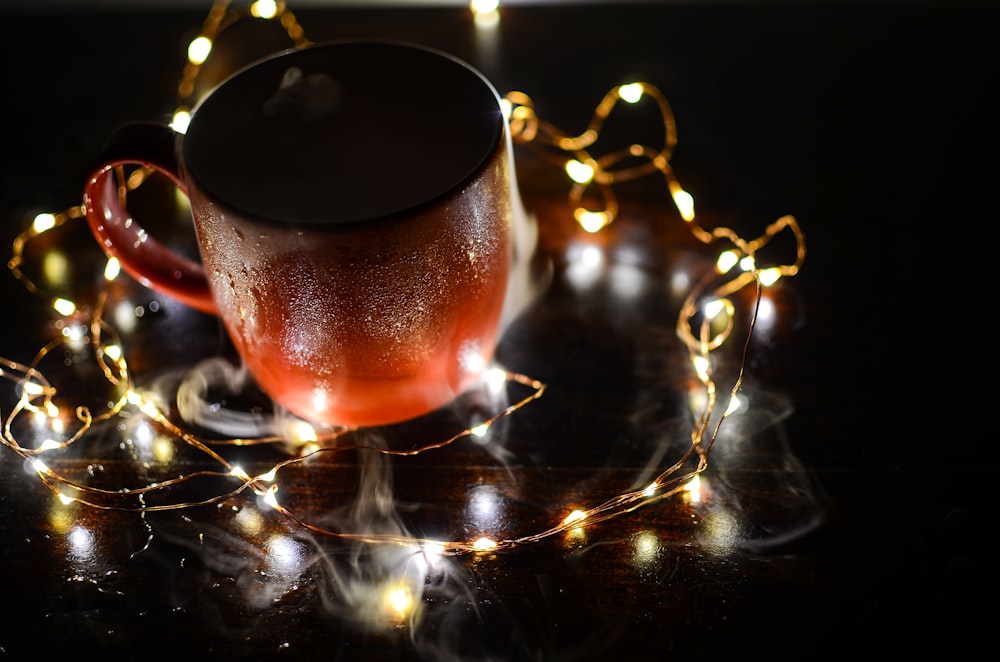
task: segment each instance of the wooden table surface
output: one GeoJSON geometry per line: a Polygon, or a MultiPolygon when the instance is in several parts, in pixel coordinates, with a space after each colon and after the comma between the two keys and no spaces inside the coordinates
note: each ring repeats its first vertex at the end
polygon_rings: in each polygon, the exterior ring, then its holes
{"type": "MultiPolygon", "coordinates": [[[[292,9],[312,41],[349,37],[397,38],[446,50],[478,67],[503,94],[517,89],[530,95],[540,116],[570,133],[582,132],[605,91],[638,79],[662,89],[676,115],[679,141],[671,163],[706,228],[728,226],[751,238],[782,215],[793,214],[805,232],[807,252],[801,272],[765,290],[741,392],[749,407],[724,421],[698,488],[585,527],[544,534],[574,508],[585,509],[649,484],[689,448],[698,398],[694,369],[675,329],[683,298],[720,250],[697,241],[671,207],[662,179],[651,177],[619,188],[620,218],[600,233],[587,234],[574,223],[564,173],[526,144],[515,148],[520,191],[540,230],[538,259],[552,278],[503,338],[496,360],[507,369],[545,383],[545,394],[498,421],[485,438],[470,436],[411,457],[343,449],[281,471],[281,498],[302,521],[271,511],[248,490],[206,505],[141,512],[61,504],[10,442],[41,443],[21,416],[0,455],[0,659],[432,660],[747,659],[970,653],[987,644],[998,566],[990,531],[996,522],[988,390],[979,386],[992,332],[990,293],[967,307],[982,282],[975,261],[991,242],[994,122],[988,99],[1000,80],[993,39],[998,11],[984,3],[529,3],[503,7],[498,27],[477,30],[466,7],[292,9]],[[522,542],[492,553],[415,554],[409,540],[471,541],[481,536],[522,542]],[[400,536],[405,544],[358,542],[329,532],[400,536]],[[413,602],[394,611],[385,598],[401,588],[413,602]]],[[[123,11],[2,9],[3,128],[0,245],[10,246],[36,215],[78,205],[87,166],[113,127],[132,119],[164,120],[173,111],[186,45],[202,26],[207,7],[123,11]]],[[[0,368],[8,378],[69,324],[48,305],[56,294],[94,303],[102,257],[80,220],[32,243],[24,265],[42,289],[34,293],[11,274],[0,274],[0,368]]],[[[120,332],[135,383],[151,389],[229,350],[216,319],[185,309],[121,276],[108,294],[107,320],[120,332]]],[[[128,408],[69,449],[44,455],[50,469],[87,485],[130,489],[220,466],[128,408]],[[171,458],[143,454],[148,434],[176,450],[171,458]]],[[[342,439],[403,449],[442,440],[531,392],[512,384],[505,398],[476,390],[435,415],[342,439]]],[[[85,350],[68,344],[48,353],[42,365],[64,401],[102,406],[110,391],[85,350]]],[[[217,70],[288,45],[273,23],[245,22],[217,44],[217,70]]],[[[240,484],[226,477],[152,491],[144,505],[190,503],[240,484]]],[[[291,456],[282,444],[217,449],[253,475],[291,456]]],[[[135,197],[144,213],[173,208],[173,192],[151,180],[135,197]]],[[[641,114],[624,120],[613,140],[656,140],[657,124],[641,114]]],[[[739,333],[717,353],[721,385],[739,367],[744,344],[739,333]]],[[[5,419],[18,403],[18,382],[5,379],[0,410],[5,419]]],[[[744,315],[754,301],[752,288],[733,297],[744,315]]]]}

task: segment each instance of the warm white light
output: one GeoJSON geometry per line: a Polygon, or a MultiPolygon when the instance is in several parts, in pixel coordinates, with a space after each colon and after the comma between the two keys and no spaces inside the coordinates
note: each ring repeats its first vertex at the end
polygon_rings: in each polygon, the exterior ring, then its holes
{"type": "Polygon", "coordinates": [[[593,212],[580,208],[575,211],[575,218],[583,229],[590,233],[596,233],[608,224],[608,218],[606,213],[602,212],[593,212]]]}
{"type": "Polygon", "coordinates": [[[707,358],[701,355],[694,357],[692,362],[695,370],[700,380],[707,381],[709,377],[710,364],[707,358]]]}
{"type": "Polygon", "coordinates": [[[671,193],[675,204],[683,220],[689,222],[693,220],[695,216],[694,207],[694,200],[692,196],[678,186],[671,187],[671,193]]]}
{"type": "Polygon", "coordinates": [[[53,450],[62,447],[61,443],[51,439],[45,439],[39,446],[39,450],[42,451],[53,450]]]}
{"type": "Polygon", "coordinates": [[[692,479],[685,484],[684,489],[691,501],[696,503],[701,501],[701,483],[700,476],[696,474],[692,479]]]}
{"type": "Polygon", "coordinates": [[[573,181],[580,184],[586,184],[592,180],[594,172],[593,167],[574,159],[567,161],[564,167],[566,172],[573,181]]]}
{"type": "Polygon", "coordinates": [[[728,416],[740,409],[742,405],[741,399],[737,396],[733,396],[730,400],[726,410],[723,415],[728,416]]]}
{"type": "Polygon", "coordinates": [[[744,271],[747,272],[751,271],[755,269],[755,259],[751,256],[744,256],[739,263],[740,268],[744,271]]]}
{"type": "Polygon", "coordinates": [[[773,285],[778,280],[781,278],[781,273],[779,268],[768,268],[759,272],[760,283],[765,286],[773,285]]]}
{"type": "Polygon", "coordinates": [[[154,401],[143,399],[139,407],[140,411],[147,416],[154,419],[158,418],[160,416],[160,412],[154,401]]]}
{"type": "Polygon", "coordinates": [[[291,422],[288,426],[288,435],[291,441],[298,444],[302,444],[318,441],[318,437],[314,427],[306,421],[299,420],[291,422]]]}
{"type": "Polygon", "coordinates": [[[386,600],[391,609],[402,619],[407,616],[413,605],[413,600],[409,591],[404,587],[397,587],[389,590],[386,596],[386,600]]]}
{"type": "Polygon", "coordinates": [[[103,354],[109,358],[113,361],[117,361],[121,359],[122,355],[122,350],[120,346],[116,345],[108,345],[103,348],[103,354]]]}
{"type": "Polygon", "coordinates": [[[104,274],[104,278],[108,281],[114,280],[119,274],[121,269],[119,260],[115,257],[110,257],[105,265],[104,274]]]}
{"type": "Polygon", "coordinates": [[[276,15],[277,11],[276,3],[272,0],[258,0],[252,4],[250,10],[251,15],[258,18],[271,19],[276,15]]]}
{"type": "Polygon", "coordinates": [[[629,103],[636,103],[642,98],[643,90],[641,83],[632,83],[630,84],[623,85],[618,88],[618,94],[620,98],[629,103]]]}
{"type": "Polygon", "coordinates": [[[507,374],[505,370],[498,368],[492,368],[486,372],[485,379],[489,389],[493,393],[499,393],[505,388],[507,381],[507,374]]]}
{"type": "Polygon", "coordinates": [[[42,233],[53,228],[55,226],[56,220],[54,215],[50,213],[41,213],[34,218],[32,226],[33,231],[37,233],[42,233]]]}
{"type": "Polygon", "coordinates": [[[739,259],[737,253],[733,251],[728,250],[721,253],[718,258],[716,264],[717,270],[721,273],[726,273],[736,265],[739,259]]]}
{"type": "Polygon", "coordinates": [[[576,509],[578,510],[574,510],[567,515],[563,522],[565,524],[572,524],[583,520],[587,517],[583,511],[576,509]]]}
{"type": "Polygon", "coordinates": [[[190,42],[188,49],[188,58],[191,63],[195,65],[200,65],[206,60],[212,49],[212,40],[205,36],[199,36],[190,42]]]}
{"type": "Polygon", "coordinates": [[[477,437],[481,437],[485,436],[488,431],[490,427],[488,423],[484,423],[474,427],[469,430],[471,434],[477,437]]]}
{"type": "Polygon", "coordinates": [[[279,509],[279,505],[277,501],[276,496],[277,486],[273,486],[267,490],[263,497],[263,502],[275,510],[279,509]]]}
{"type": "Polygon", "coordinates": [[[656,482],[654,482],[647,486],[643,492],[644,497],[651,497],[657,492],[658,486],[656,482]]]}
{"type": "Polygon", "coordinates": [[[444,543],[437,541],[426,541],[421,548],[425,556],[435,559],[442,557],[446,549],[446,545],[444,543]]]}
{"type": "Polygon", "coordinates": [[[27,381],[24,382],[22,387],[24,392],[27,396],[36,396],[42,394],[44,391],[44,387],[36,382],[27,381]]]}
{"type": "Polygon", "coordinates": [[[488,551],[496,549],[497,545],[494,541],[486,537],[482,537],[478,539],[473,543],[474,549],[478,551],[488,551]]]}
{"type": "Polygon", "coordinates": [[[238,465],[234,465],[229,474],[240,479],[246,481],[250,480],[250,477],[244,469],[238,465]]]}
{"type": "Polygon", "coordinates": [[[66,316],[73,314],[76,310],[76,305],[70,300],[63,298],[55,298],[52,303],[52,307],[60,314],[66,316]]]}
{"type": "Polygon", "coordinates": [[[499,7],[499,0],[471,0],[470,4],[470,8],[474,14],[480,15],[481,14],[487,14],[496,11],[499,7]]]}
{"type": "Polygon", "coordinates": [[[705,303],[703,310],[706,317],[710,320],[714,318],[725,310],[726,307],[723,299],[712,299],[705,303]]]}
{"type": "Polygon", "coordinates": [[[170,126],[175,132],[185,134],[190,122],[191,114],[187,109],[178,109],[175,113],[170,124],[170,126]]]}

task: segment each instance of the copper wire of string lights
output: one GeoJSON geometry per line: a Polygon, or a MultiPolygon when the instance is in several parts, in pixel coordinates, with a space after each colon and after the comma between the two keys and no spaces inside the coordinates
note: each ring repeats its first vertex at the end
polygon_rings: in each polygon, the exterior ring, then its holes
{"type": "MultiPolygon", "coordinates": [[[[220,502],[249,490],[268,505],[310,531],[345,539],[409,546],[451,555],[502,550],[536,542],[558,533],[610,519],[685,490],[708,466],[709,453],[724,419],[736,409],[743,378],[746,347],[726,402],[721,402],[711,354],[728,343],[736,325],[737,308],[732,295],[751,286],[757,294],[745,343],[750,341],[763,288],[797,273],[805,257],[805,238],[795,218],[787,215],[770,224],[761,236],[747,241],[729,228],[703,229],[696,221],[693,198],[680,185],[669,163],[678,136],[671,109],[664,95],[652,85],[640,82],[615,87],[603,97],[583,134],[567,135],[538,117],[532,99],[522,92],[509,92],[503,100],[514,141],[539,150],[565,170],[571,181],[570,199],[579,205],[587,191],[596,186],[603,209],[577,208],[573,216],[586,232],[598,232],[615,220],[618,210],[614,184],[657,173],[663,176],[679,215],[699,242],[725,242],[713,269],[693,288],[682,304],[675,331],[685,344],[705,398],[699,400],[688,449],[644,488],[616,495],[595,506],[555,514],[550,529],[495,541],[490,538],[445,542],[359,532],[327,530],[283,506],[278,498],[280,470],[319,454],[366,448],[378,453],[411,456],[442,448],[464,437],[485,435],[492,424],[543,396],[545,383],[495,367],[489,378],[527,388],[529,394],[477,425],[445,439],[402,451],[345,443],[354,430],[340,429],[322,436],[305,421],[275,437],[206,439],[171,420],[155,394],[146,393],[134,382],[119,334],[104,317],[106,291],[100,291],[93,305],[80,307],[69,298],[49,297],[54,310],[65,319],[62,336],[43,347],[27,365],[0,356],[0,377],[14,384],[19,399],[3,419],[2,444],[28,462],[42,483],[67,503],[77,502],[94,508],[144,513],[220,502]],[[165,436],[200,452],[219,465],[217,470],[189,473],[139,486],[104,489],[69,479],[45,462],[45,455],[84,441],[96,426],[127,410],[146,418],[165,436]],[[57,405],[59,390],[40,368],[46,356],[61,344],[82,342],[89,346],[106,386],[115,392],[106,409],[95,413],[90,407],[57,405]],[[636,104],[646,98],[656,104],[663,122],[664,144],[658,147],[633,144],[596,159],[587,149],[596,143],[605,121],[619,103],[636,104]],[[225,456],[226,445],[296,443],[299,453],[252,477],[225,456]],[[196,502],[151,503],[147,497],[180,483],[205,479],[229,481],[233,485],[196,502]],[[785,231],[793,233],[797,252],[792,263],[760,267],[755,256],[772,238],[785,231]],[[20,442],[22,417],[33,417],[31,444],[20,442]]],[[[278,20],[296,48],[311,43],[285,3],[262,0],[234,9],[229,0],[218,0],[212,7],[199,36],[192,42],[179,89],[173,126],[183,132],[201,67],[218,34],[244,17],[278,20]]],[[[80,205],[55,213],[39,214],[14,241],[8,269],[32,294],[45,298],[47,294],[23,272],[26,245],[41,235],[84,216],[80,205]]],[[[149,173],[139,170],[121,184],[123,193],[137,189],[149,173]]],[[[120,273],[113,257],[105,267],[105,279],[110,282],[120,273]]]]}

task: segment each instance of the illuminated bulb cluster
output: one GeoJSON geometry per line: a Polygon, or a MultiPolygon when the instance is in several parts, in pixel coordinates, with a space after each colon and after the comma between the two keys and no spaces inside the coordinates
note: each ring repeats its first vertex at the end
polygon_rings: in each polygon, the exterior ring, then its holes
{"type": "MultiPolygon", "coordinates": [[[[794,218],[788,215],[772,223],[761,237],[747,241],[728,228],[702,229],[695,221],[694,198],[681,187],[669,163],[677,137],[671,108],[660,91],[645,82],[616,86],[601,100],[585,132],[572,137],[537,117],[530,97],[513,91],[500,100],[515,141],[542,149],[571,179],[570,199],[580,205],[586,191],[596,186],[604,205],[598,210],[577,207],[574,216],[585,232],[597,232],[614,221],[619,208],[612,185],[656,172],[663,176],[680,217],[701,242],[725,241],[730,245],[717,256],[715,273],[705,277],[685,298],[676,331],[689,349],[691,365],[703,389],[691,397],[695,418],[689,449],[644,488],[612,497],[593,507],[573,509],[545,531],[497,541],[483,535],[467,541],[447,542],[324,529],[287,510],[278,499],[280,470],[317,454],[362,449],[391,455],[410,456],[445,447],[462,437],[485,438],[492,424],[542,396],[546,385],[531,378],[497,368],[486,371],[487,386],[497,392],[513,382],[529,389],[530,394],[487,419],[446,439],[403,452],[346,443],[352,429],[321,435],[305,421],[292,422],[279,436],[249,439],[208,440],[198,437],[170,420],[153,396],[135,388],[117,331],[102,318],[107,294],[101,291],[87,326],[67,318],[82,316],[79,304],[64,297],[48,298],[54,311],[65,319],[63,337],[41,349],[29,365],[0,357],[0,377],[14,384],[19,397],[12,410],[4,415],[1,443],[22,458],[62,502],[140,512],[222,502],[250,489],[260,502],[314,532],[352,540],[410,546],[425,557],[461,554],[487,554],[537,541],[559,533],[573,534],[589,526],[679,493],[692,501],[700,501],[705,487],[700,477],[722,420],[739,409],[742,363],[725,409],[710,429],[718,398],[711,353],[724,345],[735,326],[735,293],[755,284],[759,306],[761,288],[797,272],[805,256],[805,239],[794,218]],[[82,441],[94,426],[120,414],[129,407],[156,426],[158,433],[199,450],[220,466],[218,472],[207,471],[116,491],[92,488],[61,477],[40,456],[82,441]],[[68,415],[55,402],[57,391],[38,368],[45,356],[63,342],[79,348],[89,342],[105,380],[119,392],[104,411],[95,413],[85,406],[72,407],[76,427],[67,428],[68,415]],[[587,150],[598,140],[603,124],[618,103],[638,104],[647,98],[658,104],[665,131],[664,145],[655,148],[634,143],[596,159],[587,150]],[[146,494],[207,475],[232,478],[234,488],[203,501],[150,506],[145,499],[146,494]],[[254,477],[224,457],[223,447],[291,442],[300,452],[254,477]],[[760,268],[757,252],[780,232],[792,231],[797,245],[794,263],[760,268]],[[17,438],[15,421],[28,415],[45,434],[23,445],[17,438]]],[[[189,45],[172,126],[181,133],[186,129],[198,75],[219,33],[239,19],[249,17],[279,21],[296,47],[310,44],[298,22],[281,1],[259,0],[243,10],[230,10],[228,0],[215,2],[198,36],[189,45]]],[[[26,243],[85,214],[81,205],[56,214],[40,214],[14,241],[8,269],[33,295],[47,296],[22,270],[26,243]]],[[[403,620],[411,611],[413,598],[404,586],[389,586],[385,593],[386,608],[403,620]]],[[[498,20],[497,0],[474,0],[469,6],[479,26],[498,20]]],[[[151,171],[139,169],[124,182],[124,190],[135,190],[151,171]]],[[[110,258],[103,272],[107,282],[116,279],[121,271],[116,259],[110,258]]]]}

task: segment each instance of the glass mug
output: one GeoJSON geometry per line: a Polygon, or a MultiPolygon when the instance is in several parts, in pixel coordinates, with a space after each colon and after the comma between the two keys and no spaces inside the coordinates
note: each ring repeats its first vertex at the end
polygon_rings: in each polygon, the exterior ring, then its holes
{"type": "Polygon", "coordinates": [[[391,424],[422,415],[444,405],[475,383],[495,351],[511,266],[515,217],[520,213],[510,137],[497,92],[487,79],[463,61],[430,48],[398,42],[349,40],[323,43],[274,54],[239,70],[214,89],[195,107],[184,135],[155,122],[126,124],[111,134],[85,184],[84,201],[88,222],[103,250],[144,285],[219,318],[255,382],[274,401],[301,418],[321,424],[359,426],[391,424]],[[124,166],[148,166],[171,178],[189,200],[201,261],[188,259],[148,234],[121,203],[115,169],[124,166]]]}

